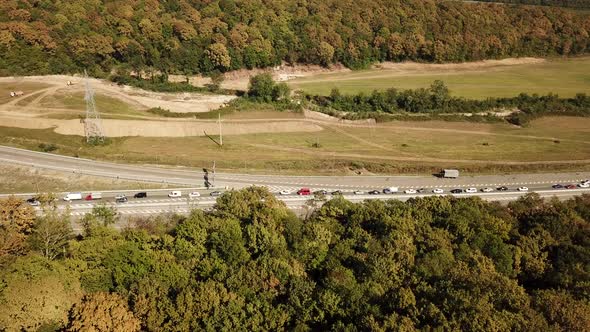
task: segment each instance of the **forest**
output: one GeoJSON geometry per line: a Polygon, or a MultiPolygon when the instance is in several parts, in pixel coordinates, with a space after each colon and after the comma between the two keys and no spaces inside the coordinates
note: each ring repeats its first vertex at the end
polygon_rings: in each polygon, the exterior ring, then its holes
{"type": "Polygon", "coordinates": [[[119,232],[113,225],[125,225],[114,208],[98,205],[78,223],[81,234],[73,234],[70,216],[55,209],[50,199],[42,198],[44,212],[38,217],[25,202],[14,197],[0,200],[0,330],[11,331],[279,331],[391,331],[589,331],[590,323],[590,194],[566,200],[543,200],[534,192],[506,205],[477,198],[431,197],[411,199],[407,202],[374,200],[356,204],[339,197],[326,202],[321,195],[310,199],[305,217],[298,217],[264,188],[253,187],[221,195],[212,211],[195,210],[187,216],[173,215],[131,219],[119,232]]]}
{"type": "Polygon", "coordinates": [[[454,1],[420,0],[207,0],[79,0],[69,1],[47,0],[2,0],[0,4],[0,76],[59,73],[78,73],[86,69],[94,76],[105,77],[114,72],[147,75],[155,73],[192,75],[199,73],[207,75],[245,68],[268,67],[288,63],[317,64],[327,66],[333,63],[341,63],[350,68],[364,68],[375,62],[386,61],[456,62],[504,57],[570,55],[584,54],[590,50],[590,17],[587,13],[542,6],[512,6],[454,1]]]}
{"type": "Polygon", "coordinates": [[[348,118],[353,118],[357,115],[372,117],[379,119],[380,114],[420,113],[432,115],[449,114],[482,113],[511,110],[517,111],[507,118],[508,122],[518,125],[523,125],[534,119],[547,115],[590,116],[590,97],[583,93],[579,93],[573,98],[561,98],[557,95],[553,94],[542,96],[536,94],[530,95],[522,93],[515,97],[505,98],[488,98],[484,100],[477,100],[451,96],[449,90],[442,81],[438,80],[432,83],[430,87],[426,88],[399,90],[392,88],[385,91],[374,91],[369,95],[362,93],[355,95],[341,94],[337,88],[333,89],[330,96],[312,95],[305,95],[305,99],[325,113],[332,114],[336,111],[348,118]]]}
{"type": "Polygon", "coordinates": [[[485,2],[505,3],[510,4],[533,5],[562,7],[577,8],[585,9],[590,8],[590,2],[586,0],[480,0],[478,1],[485,2]]]}

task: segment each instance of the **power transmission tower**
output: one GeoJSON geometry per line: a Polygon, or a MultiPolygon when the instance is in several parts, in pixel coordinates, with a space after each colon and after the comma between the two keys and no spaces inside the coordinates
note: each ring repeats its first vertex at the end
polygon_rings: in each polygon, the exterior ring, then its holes
{"type": "Polygon", "coordinates": [[[90,85],[89,78],[85,69],[85,81],[86,91],[85,95],[86,107],[86,116],[84,120],[84,129],[87,143],[91,143],[95,144],[104,142],[105,136],[103,130],[102,123],[99,112],[97,111],[94,96],[94,92],[90,85]]]}

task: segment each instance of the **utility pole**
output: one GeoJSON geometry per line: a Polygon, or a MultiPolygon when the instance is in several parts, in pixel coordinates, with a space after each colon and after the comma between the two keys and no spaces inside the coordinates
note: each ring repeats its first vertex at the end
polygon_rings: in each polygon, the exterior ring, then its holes
{"type": "Polygon", "coordinates": [[[213,173],[212,180],[211,184],[212,182],[212,187],[215,187],[215,175],[216,163],[214,160],[213,165],[213,169],[212,167],[213,173]]]}
{"type": "Polygon", "coordinates": [[[219,111],[218,116],[219,133],[220,141],[220,146],[224,145],[223,144],[222,133],[221,118],[220,115],[221,115],[219,111]]]}

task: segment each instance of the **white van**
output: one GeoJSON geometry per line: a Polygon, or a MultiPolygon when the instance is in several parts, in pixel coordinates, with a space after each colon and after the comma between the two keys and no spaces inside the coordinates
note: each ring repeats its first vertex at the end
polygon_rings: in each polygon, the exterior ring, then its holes
{"type": "Polygon", "coordinates": [[[182,195],[181,191],[171,191],[168,195],[168,197],[173,198],[181,197],[182,195]]]}
{"type": "Polygon", "coordinates": [[[64,197],[63,198],[64,201],[81,200],[82,200],[82,195],[79,191],[78,193],[69,193],[64,197]]]}

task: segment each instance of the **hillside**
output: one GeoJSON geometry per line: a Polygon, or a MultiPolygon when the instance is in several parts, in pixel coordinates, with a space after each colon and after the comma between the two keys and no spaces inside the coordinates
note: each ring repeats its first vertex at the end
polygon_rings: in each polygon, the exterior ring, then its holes
{"type": "Polygon", "coordinates": [[[360,68],[377,61],[457,62],[471,60],[523,56],[569,55],[587,53],[590,49],[590,16],[548,7],[522,7],[477,3],[445,2],[430,0],[363,0],[359,1],[315,0],[303,1],[277,0],[237,1],[233,0],[213,1],[178,0],[159,1],[151,0],[42,1],[4,0],[0,5],[0,75],[64,73],[78,72],[87,67],[93,75],[104,76],[114,69],[131,70],[148,74],[152,72],[187,74],[223,72],[237,69],[274,66],[283,62],[327,65],[338,61],[351,68],[360,68]]]}
{"type": "Polygon", "coordinates": [[[587,0],[479,0],[485,2],[494,2],[499,3],[497,2],[512,4],[532,5],[551,6],[561,7],[578,8],[586,9],[590,8],[590,2],[587,0]]]}

